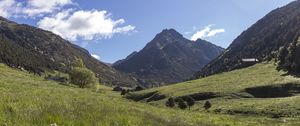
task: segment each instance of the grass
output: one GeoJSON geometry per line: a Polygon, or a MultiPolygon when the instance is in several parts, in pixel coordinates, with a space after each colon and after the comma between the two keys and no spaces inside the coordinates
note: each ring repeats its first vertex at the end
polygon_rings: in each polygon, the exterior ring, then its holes
{"type": "Polygon", "coordinates": [[[196,80],[180,83],[173,85],[150,89],[134,93],[128,96],[129,99],[138,99],[144,102],[148,99],[147,95],[154,92],[160,95],[167,96],[163,99],[157,99],[149,103],[158,106],[164,106],[166,99],[170,97],[181,97],[191,95],[201,97],[200,93],[211,93],[215,95],[215,97],[207,97],[201,100],[197,100],[197,104],[192,107],[192,111],[204,111],[203,105],[205,101],[209,100],[213,105],[209,113],[218,113],[234,115],[239,114],[239,115],[256,116],[287,119],[296,120],[296,122],[300,122],[300,101],[299,90],[295,91],[289,90],[285,92],[293,94],[290,96],[284,96],[280,97],[281,93],[286,90],[281,88],[275,91],[275,87],[281,87],[288,84],[292,84],[300,88],[300,83],[299,79],[291,76],[283,76],[285,73],[281,71],[280,72],[276,70],[276,66],[272,63],[264,63],[238,70],[219,74],[196,80]],[[263,86],[270,90],[269,93],[265,90],[254,92],[260,94],[252,94],[246,91],[250,88],[258,89],[263,86]],[[255,97],[255,95],[268,95],[268,97],[255,97]],[[279,91],[281,92],[275,96],[275,93],[279,91]],[[274,98],[272,96],[274,92],[274,98]]]}
{"type": "Polygon", "coordinates": [[[259,64],[255,66],[239,70],[237,70],[227,73],[223,73],[211,76],[201,79],[189,81],[173,85],[156,88],[155,88],[136,93],[139,94],[155,91],[158,91],[168,96],[181,96],[193,93],[204,92],[210,92],[229,93],[238,92],[244,89],[249,87],[253,87],[265,85],[272,84],[279,82],[280,82],[286,78],[282,76],[283,72],[279,72],[274,69],[276,68],[273,64],[267,63],[269,64],[259,64]]]}
{"type": "Polygon", "coordinates": [[[48,81],[28,73],[12,69],[0,63],[0,125],[7,125],[38,126],[49,125],[55,123],[60,126],[66,125],[95,126],[195,126],[199,125],[204,126],[224,125],[232,126],[249,125],[247,126],[257,125],[270,125],[274,126],[279,125],[297,125],[298,121],[290,119],[287,122],[283,119],[273,119],[264,117],[216,114],[197,111],[185,111],[177,109],[171,109],[164,107],[156,106],[132,101],[122,98],[119,93],[111,92],[111,88],[103,86],[100,86],[98,90],[86,89],[82,89],[75,87],[61,85],[53,81],[48,81]]]}

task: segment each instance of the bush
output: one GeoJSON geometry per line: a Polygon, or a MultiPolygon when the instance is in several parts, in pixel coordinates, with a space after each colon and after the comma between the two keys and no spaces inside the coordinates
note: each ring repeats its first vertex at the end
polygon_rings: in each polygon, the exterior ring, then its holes
{"type": "Polygon", "coordinates": [[[94,86],[92,85],[97,83],[97,80],[94,73],[88,69],[86,68],[76,67],[70,72],[70,76],[71,82],[72,83],[79,86],[80,88],[84,88],[94,86]]]}
{"type": "Polygon", "coordinates": [[[123,88],[119,86],[115,86],[113,89],[113,91],[115,91],[119,92],[123,90],[123,88]]]}
{"type": "Polygon", "coordinates": [[[77,67],[84,68],[86,67],[84,64],[83,60],[79,58],[76,58],[74,62],[73,63],[73,67],[77,67]]]}
{"type": "Polygon", "coordinates": [[[139,91],[144,90],[144,88],[140,86],[137,86],[135,89],[135,91],[139,91]]]}
{"type": "Polygon", "coordinates": [[[125,89],[122,89],[121,94],[121,95],[125,95],[129,92],[125,89]]]}
{"type": "Polygon", "coordinates": [[[190,107],[194,105],[195,104],[195,100],[190,96],[187,96],[186,100],[187,104],[189,107],[190,110],[190,107]]]}
{"type": "Polygon", "coordinates": [[[208,101],[206,101],[204,105],[204,107],[206,110],[210,108],[211,108],[212,104],[208,101]]]}
{"type": "Polygon", "coordinates": [[[178,107],[181,109],[186,109],[188,106],[186,102],[181,98],[179,98],[178,101],[178,107]]]}
{"type": "Polygon", "coordinates": [[[172,97],[168,99],[165,104],[168,108],[169,107],[173,108],[175,106],[175,102],[174,97],[173,99],[172,97]]]}

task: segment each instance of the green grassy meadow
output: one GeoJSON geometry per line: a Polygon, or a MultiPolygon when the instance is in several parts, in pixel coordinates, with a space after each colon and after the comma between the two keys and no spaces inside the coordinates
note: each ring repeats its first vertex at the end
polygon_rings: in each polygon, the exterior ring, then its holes
{"type": "Polygon", "coordinates": [[[171,97],[195,96],[199,98],[196,103],[192,108],[192,111],[205,111],[203,107],[205,101],[209,101],[213,104],[208,113],[251,116],[257,116],[282,119],[293,120],[300,122],[300,83],[299,79],[291,76],[286,76],[284,72],[276,70],[276,66],[272,63],[264,63],[242,69],[215,75],[200,79],[163,87],[155,88],[130,94],[127,98],[143,102],[157,106],[164,106],[167,99],[171,97]],[[148,101],[152,97],[151,93],[166,97],[148,101]],[[203,96],[201,95],[206,93],[214,94],[211,96],[203,96]],[[284,93],[288,96],[283,96],[284,93]],[[293,87],[292,89],[288,87],[293,87]]]}
{"type": "MultiPolygon", "coordinates": [[[[274,126],[278,125],[297,125],[299,121],[295,118],[285,118],[275,119],[264,116],[233,115],[218,113],[208,112],[201,110],[201,100],[190,110],[182,110],[175,108],[166,108],[161,104],[163,100],[154,102],[153,105],[129,100],[123,97],[118,93],[111,91],[111,88],[103,86],[98,87],[98,89],[81,89],[74,86],[68,86],[57,83],[53,81],[48,81],[42,78],[26,72],[12,69],[0,63],[0,125],[13,126],[48,126],[55,123],[59,126],[148,126],[212,126],[216,125],[225,126],[239,126],[270,125],[274,126]]],[[[222,84],[217,84],[208,89],[198,88],[199,90],[193,89],[195,88],[208,80],[211,80],[210,84],[213,84],[213,78],[221,77],[217,81],[222,81],[222,74],[217,76],[184,83],[166,87],[148,90],[157,90],[161,93],[165,93],[169,96],[182,95],[194,92],[211,90],[212,91],[222,84]],[[186,87],[181,90],[173,92],[173,91],[182,87],[186,87]],[[194,88],[188,88],[185,84],[188,84],[194,88]]],[[[240,101],[244,104],[235,103],[225,104],[221,99],[219,104],[216,99],[213,104],[218,104],[218,107],[223,107],[229,109],[248,106],[256,104],[246,100],[240,101]]],[[[291,97],[291,99],[271,99],[275,106],[282,104],[281,100],[287,100],[298,99],[298,97],[291,97]]],[[[226,92],[239,91],[240,87],[235,87],[235,90],[221,89],[219,91],[226,92]]],[[[273,77],[270,82],[277,82],[282,77],[273,77]]],[[[266,106],[266,101],[262,100],[258,103],[262,107],[266,106]]],[[[261,67],[272,68],[272,65],[259,65],[261,67]]],[[[148,92],[147,90],[134,94],[139,95],[148,92]]],[[[252,86],[258,86],[253,83],[247,82],[252,86]]],[[[255,71],[253,67],[248,69],[250,70],[255,71]]],[[[212,110],[217,108],[215,105],[212,110]]],[[[279,74],[273,71],[273,74],[279,74]]],[[[232,73],[239,75],[237,72],[232,73]]],[[[267,76],[262,73],[262,76],[267,76]]],[[[260,101],[258,99],[254,101],[260,101]]]]}

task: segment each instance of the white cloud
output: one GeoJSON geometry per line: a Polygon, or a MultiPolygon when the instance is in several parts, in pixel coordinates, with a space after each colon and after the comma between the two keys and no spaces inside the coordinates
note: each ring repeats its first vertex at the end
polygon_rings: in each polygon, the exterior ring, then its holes
{"type": "Polygon", "coordinates": [[[19,5],[20,7],[20,3],[18,3],[14,0],[3,0],[1,1],[0,2],[0,16],[7,17],[5,18],[11,17],[14,12],[15,14],[15,12],[18,7],[19,5]]]}
{"type": "Polygon", "coordinates": [[[93,57],[98,60],[100,60],[100,56],[99,56],[95,54],[91,54],[92,56],[93,57]]]}
{"type": "Polygon", "coordinates": [[[207,26],[203,29],[195,33],[191,38],[191,40],[196,41],[197,39],[201,39],[209,37],[212,37],[216,35],[217,34],[225,32],[225,29],[214,29],[210,28],[214,25],[209,25],[207,26]]]}
{"type": "Polygon", "coordinates": [[[44,14],[48,14],[62,9],[62,7],[67,5],[74,4],[71,0],[30,0],[19,2],[21,1],[11,0],[1,0],[0,3],[0,16],[2,16],[8,18],[12,16],[15,17],[28,17],[35,18],[33,17],[43,16],[44,14]]]}
{"type": "Polygon", "coordinates": [[[72,0],[40,0],[28,0],[27,5],[23,10],[23,13],[31,17],[33,16],[42,15],[40,14],[50,13],[56,10],[58,10],[62,8],[62,7],[66,5],[73,4],[72,0]]]}
{"type": "Polygon", "coordinates": [[[37,22],[37,26],[40,28],[51,31],[57,34],[66,39],[74,41],[79,40],[90,40],[107,38],[111,38],[114,34],[119,33],[128,33],[131,31],[135,31],[135,26],[129,25],[124,25],[125,21],[124,19],[113,20],[111,16],[112,15],[105,11],[93,10],[81,10],[77,7],[73,6],[68,7],[67,5],[77,5],[73,1],[75,0],[28,0],[24,1],[18,0],[0,0],[0,16],[7,18],[13,17],[16,18],[24,18],[41,19],[37,22]]]}
{"type": "Polygon", "coordinates": [[[125,23],[124,19],[115,20],[111,19],[111,15],[106,12],[107,11],[89,10],[85,11],[81,10],[77,11],[67,10],[65,10],[53,16],[47,17],[45,17],[42,19],[37,23],[40,28],[51,31],[61,36],[66,39],[70,40],[75,41],[78,39],[87,40],[99,39],[112,37],[115,33],[126,33],[134,30],[136,28],[135,27],[131,25],[123,26],[119,26],[125,23]]]}
{"type": "Polygon", "coordinates": [[[215,30],[211,30],[207,35],[207,37],[211,37],[216,35],[216,34],[225,32],[225,29],[213,29],[215,30]]]}

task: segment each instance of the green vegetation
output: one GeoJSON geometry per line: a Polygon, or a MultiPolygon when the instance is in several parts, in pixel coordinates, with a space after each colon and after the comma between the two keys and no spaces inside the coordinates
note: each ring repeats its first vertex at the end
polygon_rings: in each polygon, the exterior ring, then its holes
{"type": "Polygon", "coordinates": [[[196,104],[191,109],[191,111],[199,111],[204,112],[206,111],[204,106],[206,101],[209,100],[211,107],[207,112],[210,113],[235,114],[240,114],[250,116],[259,116],[275,118],[283,118],[294,119],[300,122],[300,95],[297,94],[300,93],[300,83],[299,79],[291,76],[283,76],[286,72],[277,71],[273,62],[267,63],[258,64],[254,66],[221,74],[215,75],[200,79],[163,87],[155,88],[133,93],[127,96],[130,99],[138,99],[143,102],[154,95],[162,95],[166,96],[165,98],[152,101],[149,103],[158,106],[163,106],[169,97],[180,98],[192,97],[196,100],[196,104]]]}
{"type": "MultiPolygon", "coordinates": [[[[276,120],[263,117],[259,117],[235,116],[219,114],[206,113],[195,111],[182,110],[163,107],[158,107],[141,103],[129,101],[123,98],[117,93],[111,92],[111,88],[100,86],[98,90],[87,89],[83,89],[72,86],[61,85],[53,81],[47,81],[37,76],[20,71],[11,69],[1,63],[0,66],[0,124],[30,126],[37,125],[35,126],[48,125],[55,123],[58,125],[75,125],[88,126],[92,125],[111,126],[116,126],[120,125],[125,126],[135,126],[146,125],[161,126],[181,126],[200,125],[204,126],[219,125],[279,125],[285,122],[282,120],[276,120]]],[[[288,120],[287,125],[295,125],[298,121],[288,120]]]]}
{"type": "Polygon", "coordinates": [[[80,88],[91,87],[98,84],[98,82],[96,78],[94,73],[90,70],[86,68],[82,60],[81,59],[77,59],[77,60],[74,66],[76,66],[71,70],[70,75],[71,83],[72,83],[79,86],[80,88]]]}
{"type": "Polygon", "coordinates": [[[0,124],[3,125],[7,124],[8,125],[37,126],[55,124],[60,125],[94,125],[109,126],[113,125],[132,126],[149,125],[157,126],[164,125],[162,126],[204,125],[259,125],[266,124],[271,125],[278,124],[282,124],[283,120],[275,120],[266,118],[240,117],[225,115],[220,115],[205,113],[194,111],[184,111],[176,109],[170,109],[163,107],[157,107],[141,103],[133,102],[124,99],[117,93],[112,92],[110,88],[102,86],[96,91],[89,89],[83,89],[70,86],[61,85],[53,81],[48,81],[37,76],[20,71],[11,69],[0,63],[0,124]]]}
{"type": "Polygon", "coordinates": [[[281,47],[280,50],[278,57],[279,63],[278,69],[282,69],[294,74],[299,74],[300,72],[300,41],[300,37],[292,43],[287,47],[281,47]]]}
{"type": "Polygon", "coordinates": [[[81,68],[77,67],[73,69],[70,73],[71,81],[72,83],[77,85],[81,88],[90,87],[96,84],[97,83],[98,83],[94,73],[88,69],[86,68],[81,68]]]}

